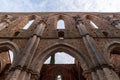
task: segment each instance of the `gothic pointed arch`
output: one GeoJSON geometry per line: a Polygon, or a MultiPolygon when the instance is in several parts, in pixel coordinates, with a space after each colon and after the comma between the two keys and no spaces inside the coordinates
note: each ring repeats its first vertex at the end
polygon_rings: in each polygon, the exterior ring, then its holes
{"type": "MultiPolygon", "coordinates": [[[[0,68],[1,68],[0,72],[2,72],[4,68],[6,68],[8,70],[10,68],[11,64],[14,64],[15,63],[15,60],[19,54],[19,49],[18,46],[14,42],[11,42],[11,41],[2,41],[2,42],[0,42],[0,68]],[[10,54],[10,52],[9,51],[13,52],[10,54]],[[9,66],[6,68],[6,66],[9,66]],[[13,56],[11,57],[11,55],[13,56]],[[13,54],[13,55],[12,54],[13,54]],[[4,56],[3,56],[4,55],[4,56]]],[[[2,76],[3,73],[0,74],[0,78],[2,76]]]]}
{"type": "Polygon", "coordinates": [[[13,51],[15,57],[16,56],[19,54],[19,50],[18,46],[14,43],[10,41],[3,41],[1,42],[0,43],[0,52],[6,49],[8,50],[9,49],[13,51]]]}
{"type": "Polygon", "coordinates": [[[120,78],[120,42],[118,41],[114,41],[112,42],[106,46],[106,48],[105,52],[108,58],[108,60],[113,67],[115,71],[118,75],[120,78]]]}
{"type": "Polygon", "coordinates": [[[112,42],[107,44],[105,47],[104,52],[107,56],[109,58],[110,57],[110,53],[114,48],[119,47],[120,47],[120,42],[118,41],[112,41],[112,42]]]}
{"type": "Polygon", "coordinates": [[[92,65],[91,60],[90,62],[90,58],[89,60],[88,57],[79,49],[78,51],[78,49],[74,47],[69,44],[65,43],[56,43],[54,44],[53,44],[49,46],[37,54],[40,54],[33,60],[35,61],[33,61],[31,66],[34,65],[38,65],[34,67],[31,67],[38,72],[40,72],[40,70],[43,64],[48,57],[56,52],[61,52],[62,51],[68,53],[68,54],[73,56],[74,57],[79,61],[81,62],[79,63],[85,64],[80,66],[84,69],[83,70],[85,70],[89,69],[92,65]],[[83,67],[84,65],[84,68],[83,67]]]}

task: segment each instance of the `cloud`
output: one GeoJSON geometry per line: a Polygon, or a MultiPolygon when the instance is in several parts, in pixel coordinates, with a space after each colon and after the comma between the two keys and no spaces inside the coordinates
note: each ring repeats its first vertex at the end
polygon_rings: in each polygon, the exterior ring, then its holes
{"type": "Polygon", "coordinates": [[[97,2],[97,7],[95,8],[98,8],[98,12],[120,12],[120,0],[113,0],[115,1],[111,0],[102,0],[98,1],[99,0],[97,0],[96,4],[97,2]]]}
{"type": "MultiPolygon", "coordinates": [[[[39,3],[35,3],[31,0],[11,0],[13,1],[9,0],[0,0],[0,8],[1,6],[0,11],[3,12],[34,12],[43,11],[46,4],[45,0],[44,2],[42,1],[38,4],[39,3]]],[[[37,0],[35,0],[35,1],[36,1],[37,0]]]]}
{"type": "Polygon", "coordinates": [[[55,1],[51,0],[0,0],[0,11],[3,12],[60,12],[58,11],[62,12],[60,11],[65,12],[69,12],[67,11],[72,12],[119,12],[120,10],[120,0],[113,0],[115,1],[111,0],[64,0],[66,1],[60,0],[53,0],[55,1]]]}
{"type": "Polygon", "coordinates": [[[119,10],[120,6],[119,3],[120,5],[120,0],[113,0],[115,1],[111,0],[66,0],[64,3],[63,0],[59,0],[59,1],[54,2],[58,4],[57,5],[56,8],[57,6],[57,11],[70,11],[75,12],[73,11],[82,12],[119,12],[120,10],[120,8],[119,10]]]}

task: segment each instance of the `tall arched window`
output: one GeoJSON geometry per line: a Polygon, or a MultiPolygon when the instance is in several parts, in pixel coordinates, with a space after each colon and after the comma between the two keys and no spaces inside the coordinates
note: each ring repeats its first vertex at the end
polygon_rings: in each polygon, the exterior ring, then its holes
{"type": "MultiPolygon", "coordinates": [[[[0,65],[1,64],[0,68],[0,72],[4,71],[4,69],[8,66],[10,66],[11,65],[13,61],[13,56],[14,58],[13,53],[11,50],[6,50],[8,49],[1,51],[0,54],[0,63],[1,61],[0,65]]],[[[8,67],[8,68],[6,70],[10,68],[8,67]]]]}
{"type": "Polygon", "coordinates": [[[13,53],[10,49],[9,52],[9,53],[11,64],[13,61],[13,56],[14,58],[13,53]]]}
{"type": "Polygon", "coordinates": [[[90,23],[92,27],[98,29],[99,28],[94,22],[90,20],[90,23]]]}
{"type": "Polygon", "coordinates": [[[32,20],[28,21],[28,23],[22,28],[24,29],[28,29],[34,21],[35,20],[32,20]]]}
{"type": "Polygon", "coordinates": [[[59,21],[58,19],[57,25],[57,29],[65,29],[65,25],[64,20],[60,19],[59,21]]]}

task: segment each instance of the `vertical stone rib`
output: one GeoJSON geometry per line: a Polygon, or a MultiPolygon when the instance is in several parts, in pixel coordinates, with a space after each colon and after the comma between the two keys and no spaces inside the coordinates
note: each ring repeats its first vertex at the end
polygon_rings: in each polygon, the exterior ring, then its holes
{"type": "Polygon", "coordinates": [[[94,54],[99,62],[99,64],[105,64],[105,61],[99,52],[97,48],[97,46],[93,40],[93,38],[92,38],[88,35],[86,35],[86,40],[87,40],[89,44],[87,45],[90,45],[92,53],[94,53],[94,54]]]}
{"type": "Polygon", "coordinates": [[[27,73],[26,78],[25,76],[25,80],[32,80],[30,79],[31,77],[31,73],[27,73]]]}
{"type": "Polygon", "coordinates": [[[86,29],[85,28],[84,24],[83,26],[78,20],[78,25],[77,26],[81,35],[82,35],[83,40],[86,47],[89,53],[89,57],[90,56],[92,61],[94,65],[93,64],[94,67],[93,68],[97,67],[95,66],[100,66],[96,69],[94,70],[97,72],[92,72],[92,79],[95,80],[119,80],[119,79],[116,74],[113,75],[114,70],[112,73],[109,71],[109,68],[103,68],[103,71],[101,65],[106,64],[108,64],[106,60],[104,58],[100,53],[97,48],[97,46],[92,37],[90,37],[86,29]],[[109,75],[112,74],[112,76],[109,75]]]}
{"type": "MultiPolygon", "coordinates": [[[[36,39],[36,36],[33,36],[33,38],[30,38],[22,53],[19,59],[20,61],[19,63],[18,60],[16,64],[21,65],[19,66],[23,67],[27,58],[26,58],[30,52],[30,50],[34,44],[36,39]]],[[[16,69],[14,73],[13,73],[11,78],[9,79],[12,80],[18,80],[19,75],[21,72],[21,70],[17,69],[16,69]]]]}
{"type": "Polygon", "coordinates": [[[87,29],[86,31],[84,27],[83,29],[84,26],[80,24],[77,25],[77,26],[81,35],[83,35],[83,37],[82,37],[85,45],[87,49],[90,54],[89,55],[91,58],[92,62],[94,65],[95,67],[98,63],[99,64],[97,59],[96,58],[96,57],[93,52],[95,52],[91,50],[91,46],[92,47],[94,46],[90,44],[90,42],[86,37],[87,33],[88,35],[87,29]]]}
{"type": "Polygon", "coordinates": [[[40,40],[40,38],[37,38],[34,46],[33,45],[34,49],[33,47],[32,49],[29,55],[28,54],[28,59],[26,61],[25,66],[29,67],[30,64],[32,60],[36,50],[39,44],[40,40]]]}
{"type": "Polygon", "coordinates": [[[20,62],[19,61],[19,65],[24,66],[26,60],[28,56],[29,55],[32,48],[37,38],[35,35],[28,41],[28,42],[26,47],[24,49],[22,53],[24,56],[20,58],[22,58],[20,62]]]}
{"type": "MultiPolygon", "coordinates": [[[[19,59],[21,61],[17,61],[17,63],[15,64],[21,65],[19,66],[24,67],[25,65],[26,69],[29,67],[29,66],[32,60],[36,50],[38,46],[40,40],[39,35],[42,35],[39,33],[42,33],[45,28],[45,26],[43,22],[39,25],[38,25],[34,32],[33,37],[30,38],[22,53],[19,59]]],[[[25,80],[27,75],[26,76],[27,72],[25,71],[17,70],[16,69],[12,76],[14,77],[11,77],[11,80],[14,79],[19,80],[17,79],[24,80],[25,80]],[[18,73],[15,72],[17,71],[18,73]]]]}
{"type": "Polygon", "coordinates": [[[116,73],[111,70],[107,68],[103,68],[103,70],[105,74],[105,75],[107,78],[107,80],[119,80],[119,78],[116,74],[116,73]]]}
{"type": "MultiPolygon", "coordinates": [[[[31,47],[34,47],[30,49],[30,52],[26,58],[27,59],[23,62],[25,62],[24,67],[25,65],[27,69],[28,69],[34,56],[36,50],[39,44],[40,40],[39,34],[40,35],[42,35],[42,33],[45,28],[45,27],[44,23],[40,23],[42,24],[39,24],[35,30],[33,35],[37,38],[36,39],[34,45],[31,47]]],[[[21,78],[19,79],[21,80],[26,80],[24,79],[28,76],[27,75],[25,70],[23,74],[22,73],[23,77],[21,78]]],[[[30,76],[27,77],[30,78],[30,76]]]]}
{"type": "Polygon", "coordinates": [[[10,77],[6,80],[17,80],[19,76],[19,75],[21,72],[22,71],[18,69],[14,71],[13,75],[9,76],[10,77]]]}
{"type": "Polygon", "coordinates": [[[97,76],[96,72],[92,72],[91,74],[92,78],[92,80],[99,80],[98,76],[97,76]]]}
{"type": "Polygon", "coordinates": [[[27,74],[26,71],[21,71],[21,72],[17,80],[25,80],[26,74],[27,74]]]}
{"type": "Polygon", "coordinates": [[[26,59],[26,64],[24,64],[28,66],[26,67],[29,67],[32,60],[34,56],[36,50],[39,44],[40,40],[39,34],[40,35],[42,35],[42,31],[43,32],[45,28],[45,24],[44,26],[42,22],[40,25],[38,25],[34,33],[34,35],[35,33],[37,38],[35,43],[33,47],[35,47],[31,49],[31,53],[29,55],[27,61],[26,59]]]}
{"type": "Polygon", "coordinates": [[[89,46],[86,46],[87,49],[90,54],[89,56],[91,57],[92,62],[94,65],[92,66],[97,66],[95,65],[99,64],[95,55],[91,55],[93,54],[91,50],[90,49],[91,46],[88,44],[88,42],[84,36],[83,38],[84,44],[89,46]]]}
{"type": "Polygon", "coordinates": [[[81,35],[83,35],[83,37],[82,37],[84,42],[87,49],[90,54],[92,62],[93,61],[96,65],[101,64],[99,65],[104,64],[107,62],[105,60],[100,53],[97,48],[97,46],[93,39],[89,36],[89,34],[84,25],[82,25],[79,21],[77,26],[81,35]],[[92,59],[93,59],[94,60],[92,60],[92,59]]]}
{"type": "Polygon", "coordinates": [[[96,69],[96,73],[98,76],[99,80],[107,80],[107,79],[102,69],[98,69],[97,71],[96,69]]]}

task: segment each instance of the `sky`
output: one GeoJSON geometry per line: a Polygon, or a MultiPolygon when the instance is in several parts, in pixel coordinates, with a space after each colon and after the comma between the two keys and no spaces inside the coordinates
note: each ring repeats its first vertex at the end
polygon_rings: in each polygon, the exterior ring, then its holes
{"type": "MultiPolygon", "coordinates": [[[[74,64],[74,62],[75,58],[68,54],[64,52],[57,52],[55,55],[55,64],[74,64]]],[[[45,62],[45,64],[49,64],[50,62],[51,57],[49,57],[45,62]]]]}
{"type": "Polygon", "coordinates": [[[0,0],[0,12],[120,12],[120,0],[0,0]]]}
{"type": "MultiPolygon", "coordinates": [[[[120,12],[120,0],[0,0],[0,12],[120,12]]],[[[58,62],[70,61],[71,58],[69,55],[70,58],[67,57],[64,61],[64,59],[60,59],[63,58],[65,58],[63,57],[67,54],[62,54],[62,55],[60,53],[55,56],[57,57],[61,55],[61,57],[61,58],[59,58],[58,57],[58,62]]],[[[73,60],[72,58],[71,63],[73,63],[74,58],[73,60]]]]}

